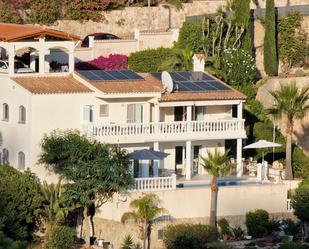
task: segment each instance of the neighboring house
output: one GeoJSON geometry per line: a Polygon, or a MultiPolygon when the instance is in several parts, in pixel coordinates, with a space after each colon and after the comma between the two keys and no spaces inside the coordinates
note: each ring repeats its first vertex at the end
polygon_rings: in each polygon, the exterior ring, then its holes
{"type": "MultiPolygon", "coordinates": [[[[9,61],[13,62],[16,54],[21,50],[29,56],[34,69],[39,66],[35,73],[25,74],[17,74],[11,67],[8,73],[0,73],[0,117],[0,129],[3,139],[2,161],[8,162],[14,167],[21,169],[29,168],[41,178],[53,180],[52,175],[41,165],[36,165],[40,151],[40,143],[43,136],[55,129],[78,129],[101,142],[119,146],[128,150],[129,152],[145,148],[163,151],[169,154],[163,161],[151,163],[145,161],[132,163],[132,171],[138,182],[150,177],[155,180],[148,180],[147,187],[153,183],[153,188],[160,178],[171,182],[170,188],[174,188],[176,183],[174,173],[185,176],[188,181],[194,174],[205,174],[199,162],[199,155],[207,156],[207,150],[213,150],[217,147],[224,151],[227,140],[235,140],[237,145],[236,159],[238,176],[242,175],[241,162],[242,141],[246,136],[242,114],[242,105],[246,98],[243,94],[209,75],[201,72],[171,74],[173,82],[172,91],[166,91],[165,86],[168,82],[161,82],[161,73],[149,74],[137,74],[131,71],[119,72],[74,72],[74,51],[76,37],[56,31],[29,26],[15,25],[6,31],[17,29],[14,35],[9,32],[2,32],[7,26],[0,23],[0,47],[6,49],[9,61]],[[52,73],[48,70],[50,62],[47,55],[50,48],[68,50],[68,60],[69,72],[52,73]],[[233,105],[238,112],[233,115],[233,105]]],[[[194,66],[196,72],[204,69],[204,58],[199,55],[194,57],[194,66]]],[[[139,184],[139,189],[144,189],[139,184]]]]}

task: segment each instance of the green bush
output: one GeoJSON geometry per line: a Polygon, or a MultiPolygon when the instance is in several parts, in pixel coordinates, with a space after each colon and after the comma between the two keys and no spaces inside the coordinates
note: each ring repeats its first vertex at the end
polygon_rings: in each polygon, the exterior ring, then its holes
{"type": "Polygon", "coordinates": [[[159,48],[155,49],[149,49],[133,53],[132,52],[128,58],[128,65],[129,69],[138,72],[154,72],[158,71],[159,68],[166,59],[172,57],[174,54],[174,50],[169,48],[159,48]]]}
{"type": "Polygon", "coordinates": [[[0,231],[0,248],[3,249],[26,249],[26,243],[24,242],[18,241],[14,241],[11,239],[7,237],[6,237],[2,231],[0,231]]]}
{"type": "Polygon", "coordinates": [[[286,219],[282,221],[283,228],[283,232],[284,231],[286,235],[295,236],[297,235],[299,231],[299,227],[297,225],[293,220],[290,219],[286,219]]]}
{"type": "Polygon", "coordinates": [[[253,83],[255,79],[256,75],[256,69],[254,60],[251,54],[247,51],[243,49],[226,49],[223,54],[221,62],[221,68],[223,76],[226,82],[227,82],[234,86],[241,86],[249,83],[253,83]]]}
{"type": "Polygon", "coordinates": [[[309,247],[308,245],[301,245],[294,242],[289,242],[287,243],[281,244],[279,247],[279,249],[308,249],[309,247]]]}
{"type": "Polygon", "coordinates": [[[268,212],[262,209],[256,209],[258,210],[248,212],[246,215],[246,219],[245,223],[247,228],[247,233],[251,236],[255,238],[259,238],[263,236],[264,235],[266,231],[265,226],[268,222],[269,220],[269,216],[268,212]]]}
{"type": "Polygon", "coordinates": [[[219,236],[218,230],[215,228],[207,225],[197,224],[180,224],[178,225],[171,225],[166,228],[164,232],[164,239],[163,239],[166,249],[188,249],[186,248],[195,249],[207,249],[207,243],[213,242],[217,240],[219,236]]]}
{"type": "Polygon", "coordinates": [[[71,249],[74,244],[75,237],[75,233],[74,229],[64,226],[60,226],[53,229],[48,236],[48,237],[45,249],[71,249]]]}
{"type": "Polygon", "coordinates": [[[302,182],[295,191],[295,193],[292,197],[292,205],[294,209],[294,213],[300,220],[305,221],[309,221],[309,181],[307,180],[303,180],[302,182]]]}
{"type": "Polygon", "coordinates": [[[3,233],[14,240],[32,240],[32,233],[36,230],[37,226],[38,211],[41,205],[42,199],[39,189],[39,183],[35,175],[27,171],[28,172],[23,173],[9,166],[0,166],[0,218],[3,217],[2,221],[3,225],[3,233]]]}
{"type": "Polygon", "coordinates": [[[217,242],[210,244],[208,248],[211,249],[235,249],[235,247],[226,243],[222,242],[217,242]]]}
{"type": "Polygon", "coordinates": [[[293,151],[293,172],[295,177],[298,178],[308,178],[309,176],[309,158],[300,148],[296,146],[293,151]]]}
{"type": "Polygon", "coordinates": [[[232,235],[231,227],[230,226],[228,222],[225,218],[221,218],[223,219],[219,219],[217,223],[220,229],[220,232],[221,236],[226,236],[231,237],[232,235]]]}
{"type": "Polygon", "coordinates": [[[195,53],[202,52],[203,50],[203,45],[204,41],[202,23],[192,22],[184,22],[179,32],[179,36],[178,40],[176,44],[176,47],[180,49],[188,49],[194,52],[195,53]]]}

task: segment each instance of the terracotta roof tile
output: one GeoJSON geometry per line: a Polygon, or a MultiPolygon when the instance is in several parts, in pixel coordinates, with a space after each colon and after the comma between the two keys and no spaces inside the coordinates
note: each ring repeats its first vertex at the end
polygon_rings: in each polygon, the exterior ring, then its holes
{"type": "Polygon", "coordinates": [[[12,78],[15,82],[30,92],[36,94],[48,94],[71,93],[89,93],[93,91],[75,79],[71,76],[37,76],[33,77],[29,76],[16,77],[12,78]]]}
{"type": "Polygon", "coordinates": [[[4,23],[0,23],[0,41],[16,41],[34,37],[45,36],[45,35],[54,37],[66,40],[80,40],[80,37],[66,33],[64,32],[38,26],[30,25],[12,24],[4,23]]]}
{"type": "Polygon", "coordinates": [[[99,81],[93,82],[89,81],[94,87],[101,91],[105,93],[161,93],[163,90],[163,86],[161,82],[157,79],[153,77],[149,74],[144,74],[140,73],[139,75],[143,77],[146,80],[114,81],[105,81],[97,82],[99,81]]]}

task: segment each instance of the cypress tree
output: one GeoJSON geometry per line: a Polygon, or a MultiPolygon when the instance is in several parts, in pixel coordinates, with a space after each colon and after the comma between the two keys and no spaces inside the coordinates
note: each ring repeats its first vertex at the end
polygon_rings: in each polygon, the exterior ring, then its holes
{"type": "Polygon", "coordinates": [[[265,23],[265,27],[264,48],[264,66],[266,74],[270,76],[273,76],[277,74],[277,61],[276,40],[276,26],[275,13],[274,0],[266,0],[266,8],[265,23]]]}
{"type": "Polygon", "coordinates": [[[242,41],[242,48],[246,50],[251,54],[252,52],[252,45],[251,24],[251,13],[250,4],[251,0],[233,0],[232,5],[232,9],[234,13],[234,21],[237,26],[240,26],[245,28],[245,33],[244,37],[242,41]]]}

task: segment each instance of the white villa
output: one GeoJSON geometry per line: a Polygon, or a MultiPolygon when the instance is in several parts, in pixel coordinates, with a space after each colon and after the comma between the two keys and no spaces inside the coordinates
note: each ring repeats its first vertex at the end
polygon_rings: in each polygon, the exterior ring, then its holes
{"type": "Polygon", "coordinates": [[[208,84],[209,89],[184,89],[186,82],[176,80],[185,73],[171,73],[173,84],[171,89],[167,92],[166,83],[161,81],[161,74],[142,73],[138,74],[130,71],[111,72],[111,73],[88,71],[74,72],[74,50],[79,39],[75,36],[49,29],[23,25],[0,24],[0,69],[0,105],[1,155],[1,163],[9,162],[12,166],[22,170],[28,168],[42,179],[53,180],[53,176],[41,165],[37,165],[41,139],[45,135],[56,129],[77,129],[85,133],[90,137],[104,143],[118,145],[130,152],[146,148],[165,152],[169,154],[164,160],[155,163],[143,162],[133,164],[133,173],[137,181],[148,181],[147,186],[160,178],[171,182],[170,188],[175,188],[176,174],[188,180],[195,174],[205,174],[200,164],[199,155],[206,156],[208,150],[225,149],[227,141],[234,140],[237,147],[235,156],[237,177],[242,175],[241,157],[242,141],[246,136],[242,111],[246,96],[210,75],[204,73],[204,58],[200,55],[194,55],[194,72],[185,74],[188,79],[188,85],[193,80],[208,84]],[[63,56],[67,61],[57,73],[51,70],[52,62],[58,58],[52,53],[63,51],[63,56]],[[26,60],[33,73],[18,73],[15,67],[18,58],[26,60]],[[1,61],[8,61],[9,69],[1,65],[1,61]]]}

